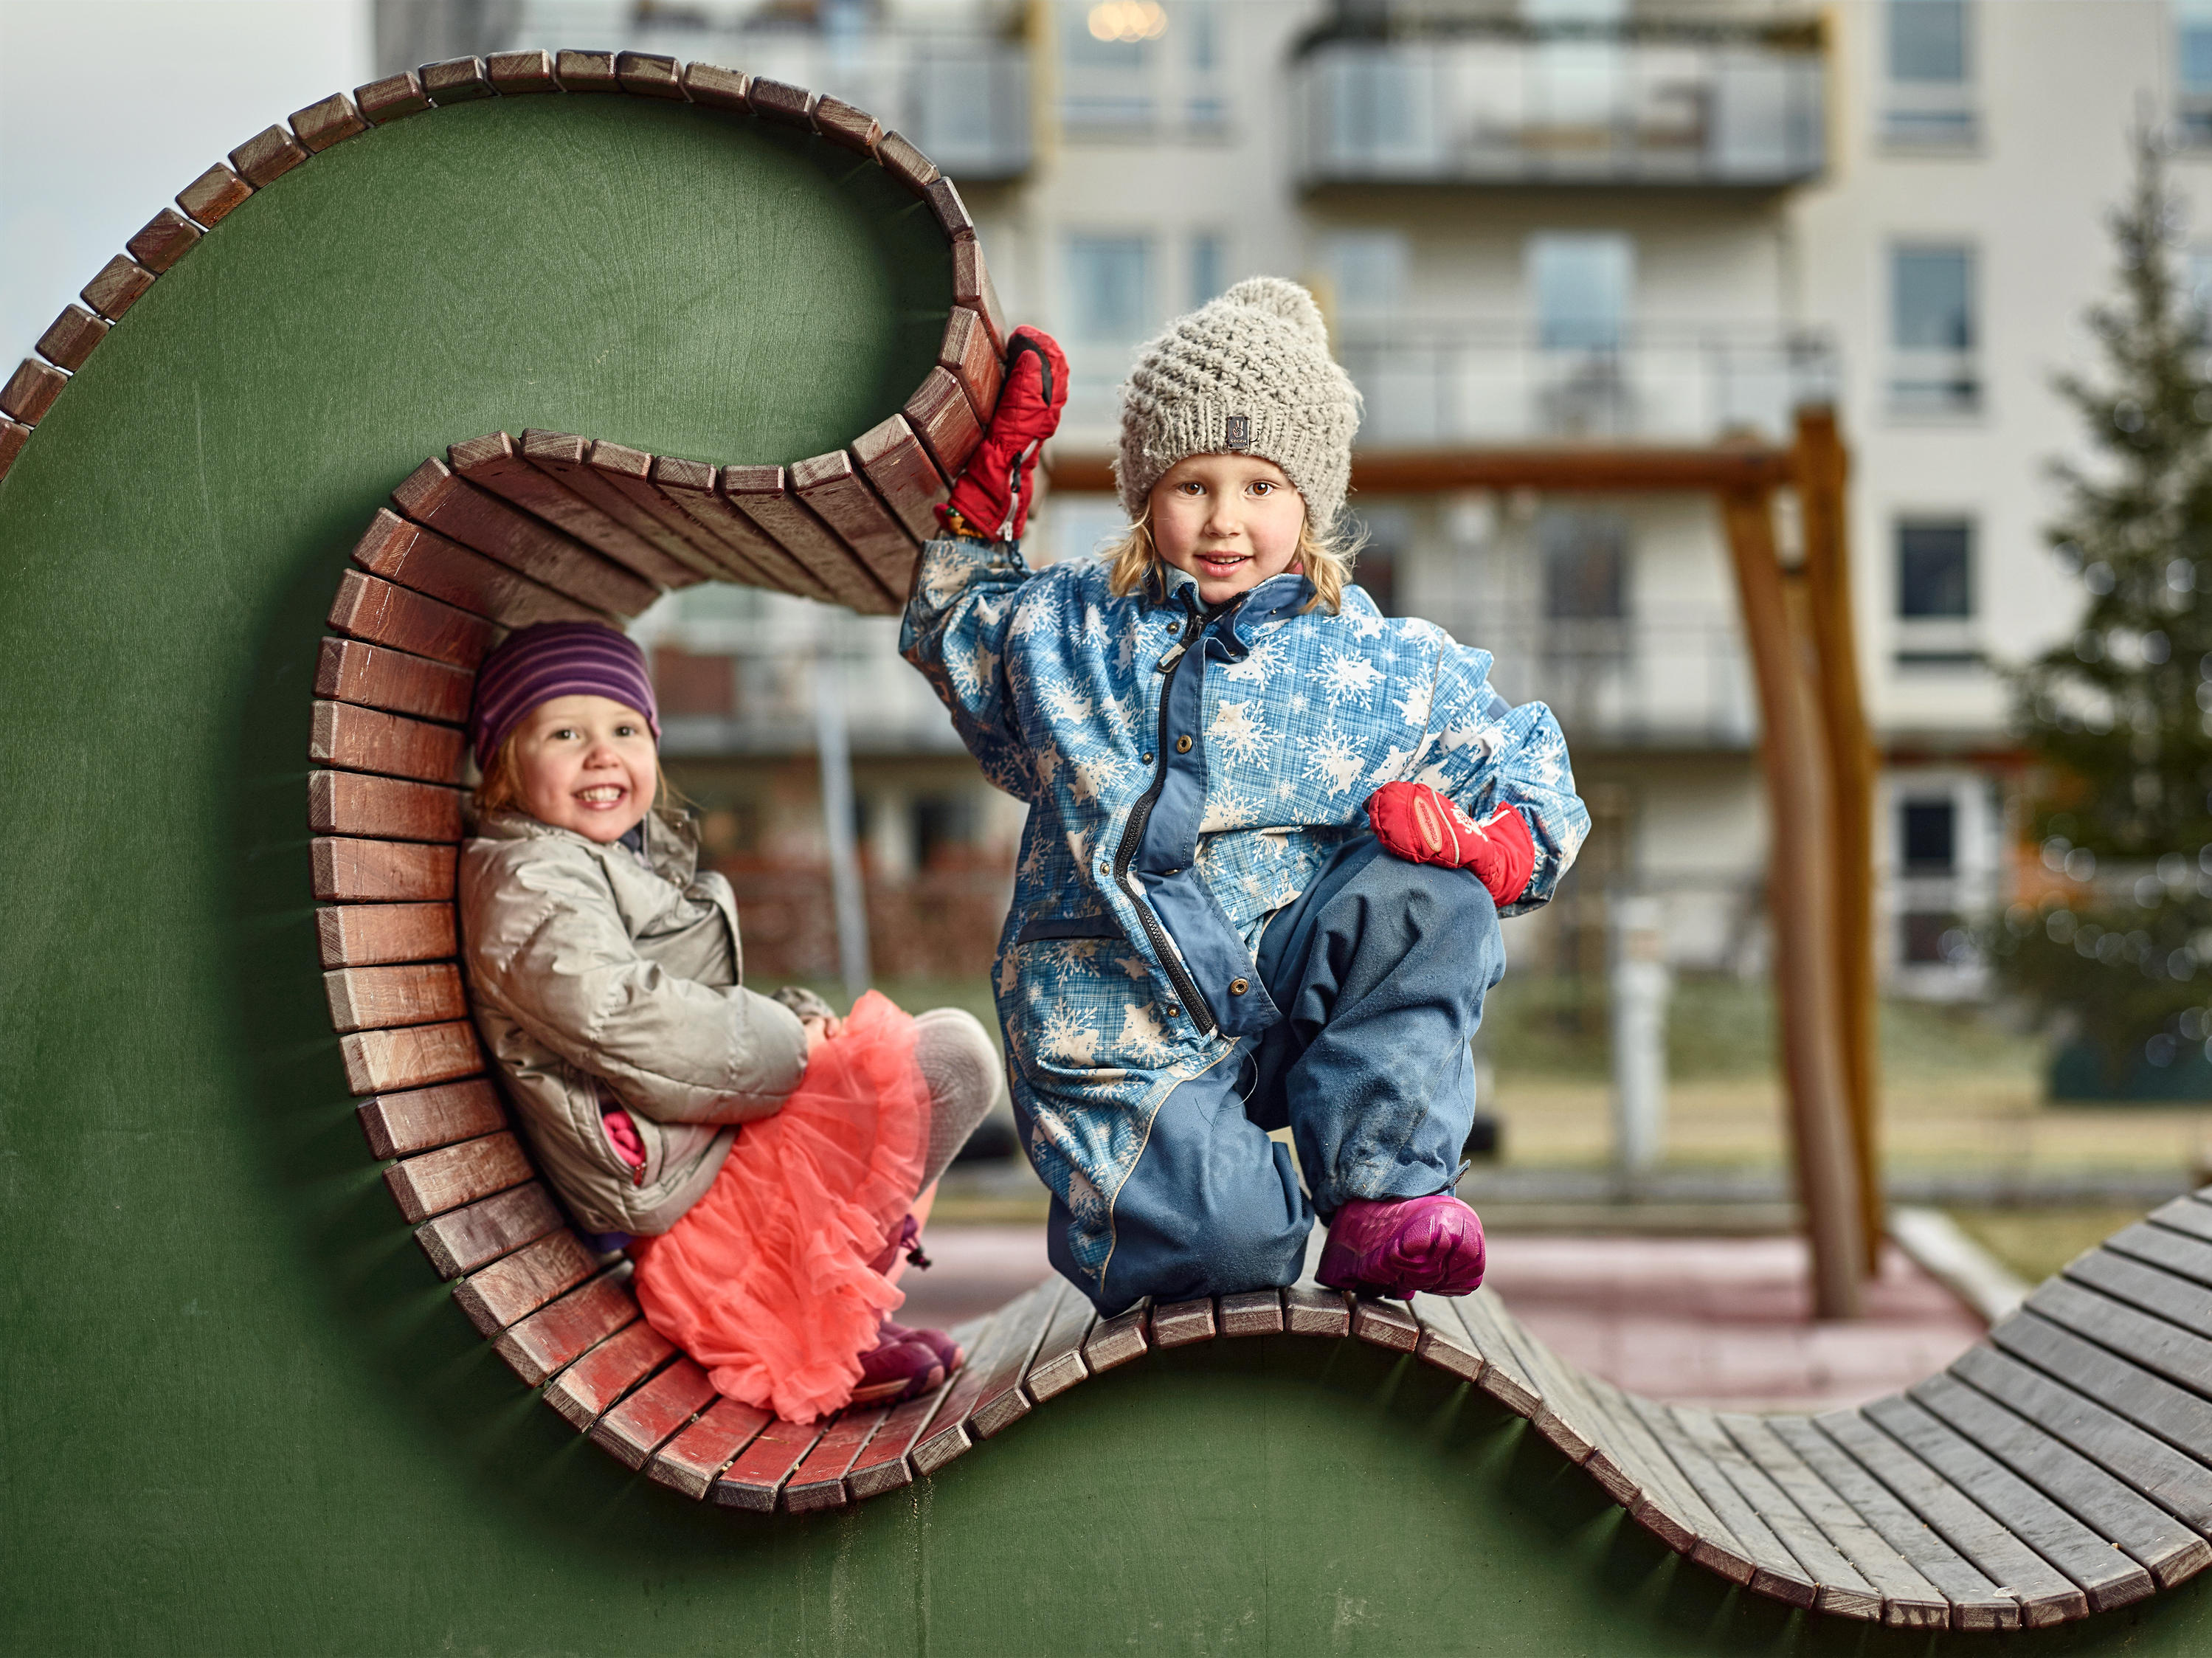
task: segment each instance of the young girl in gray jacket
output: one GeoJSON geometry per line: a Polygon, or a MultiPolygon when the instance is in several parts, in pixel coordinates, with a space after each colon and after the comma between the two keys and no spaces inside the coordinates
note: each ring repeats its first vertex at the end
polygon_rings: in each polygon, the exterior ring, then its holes
{"type": "Polygon", "coordinates": [[[738,920],[727,881],[700,868],[689,820],[662,810],[656,703],[641,653],[623,634],[593,623],[555,623],[516,631],[486,658],[477,678],[470,733],[483,773],[476,829],[459,860],[460,916],[474,1017],[542,1169],[586,1230],[628,1236],[641,1304],[654,1327],[708,1368],[721,1392],[799,1421],[862,1400],[909,1396],[940,1382],[959,1354],[941,1332],[907,1329],[887,1316],[904,1298],[885,1275],[915,1235],[912,1209],[989,1108],[997,1087],[997,1058],[979,1023],[957,1008],[908,1017],[872,992],[843,1019],[803,991],[767,998],[743,987],[738,920]]]}

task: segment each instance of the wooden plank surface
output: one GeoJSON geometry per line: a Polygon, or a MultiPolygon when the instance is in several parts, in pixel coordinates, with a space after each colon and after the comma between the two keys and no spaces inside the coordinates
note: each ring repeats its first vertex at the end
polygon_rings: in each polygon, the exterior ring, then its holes
{"type": "Polygon", "coordinates": [[[670,554],[686,568],[688,580],[723,579],[732,569],[721,539],[653,483],[653,455],[630,446],[600,439],[592,443],[586,465],[590,474],[618,495],[626,499],[655,526],[670,554]]]}
{"type": "Polygon", "coordinates": [[[2212,1242],[2148,1220],[2125,1229],[2105,1241],[2101,1248],[2132,1258],[2184,1278],[2198,1286],[2212,1288],[2212,1242]]]}
{"type": "Polygon", "coordinates": [[[669,56],[627,51],[617,55],[616,67],[617,78],[623,89],[633,94],[678,101],[685,100],[678,60],[669,56]]]}
{"type": "Polygon", "coordinates": [[[1003,362],[1012,332],[981,252],[980,242],[970,240],[954,243],[954,305],[977,311],[985,325],[993,350],[1003,362]]]}
{"type": "MultiPolygon", "coordinates": [[[[641,1318],[595,1346],[558,1373],[545,1387],[543,1400],[580,1431],[587,1431],[593,1422],[676,1354],[676,1348],[641,1318]]],[[[494,1272],[507,1263],[502,1262],[486,1271],[494,1272]]]]}
{"type": "Polygon", "coordinates": [[[316,912],[319,952],[324,968],[447,958],[457,954],[459,939],[452,903],[395,903],[322,908],[316,912]]]}
{"type": "Polygon", "coordinates": [[[1413,1352],[1418,1345],[1420,1331],[1418,1321],[1405,1307],[1376,1297],[1356,1297],[1352,1309],[1352,1335],[1359,1339],[1398,1351],[1413,1352]]]}
{"type": "Polygon", "coordinates": [[[1285,1328],[1280,1291],[1267,1290],[1220,1297],[1218,1306],[1218,1331],[1225,1338],[1281,1333],[1285,1328]]]}
{"type": "Polygon", "coordinates": [[[2163,1319],[2098,1293],[2080,1284],[2055,1278],[2039,1288],[2027,1300],[2027,1308],[2057,1324],[2109,1349],[2143,1368],[2190,1389],[2203,1390],[2212,1374],[2212,1343],[2163,1319]]]}
{"type": "Polygon", "coordinates": [[[2104,1611],[2130,1603],[2155,1591],[2151,1573],[1918,1403],[1891,1396],[1863,1406],[1863,1415],[1936,1470],[2081,1588],[2094,1610],[2104,1611]]]}
{"type": "Polygon", "coordinates": [[[112,325],[80,305],[67,306],[40,337],[34,349],[49,361],[73,374],[81,368],[112,325]]]}
{"type": "Polygon", "coordinates": [[[734,579],[752,585],[835,603],[836,596],[801,563],[716,492],[718,469],[706,464],[671,457],[657,457],[653,463],[653,481],[664,495],[720,540],[722,557],[734,579]]]}
{"type": "Polygon", "coordinates": [[[629,1285],[629,1270],[626,1263],[600,1274],[502,1332],[494,1345],[496,1352],[526,1385],[536,1388],[601,1342],[637,1322],[642,1315],[629,1285]]]}
{"type": "Polygon", "coordinates": [[[1410,1305],[1421,1330],[1415,1352],[1424,1362],[1471,1382],[1479,1382],[1485,1361],[1467,1331],[1451,1299],[1424,1291],[1414,1294],[1410,1305]]]}
{"type": "MultiPolygon", "coordinates": [[[[910,1455],[916,1443],[929,1432],[955,1382],[949,1379],[942,1387],[921,1397],[896,1405],[853,1462],[844,1479],[848,1497],[857,1502],[912,1484],[916,1473],[910,1455]]],[[[963,1351],[972,1356],[987,1336],[995,1314],[960,1326],[949,1333],[963,1351]]]]}
{"type": "Polygon", "coordinates": [[[752,112],[761,118],[811,131],[812,126],[811,112],[817,95],[809,90],[757,75],[749,82],[748,95],[752,112]]]}
{"type": "Polygon", "coordinates": [[[120,319],[135,301],[149,290],[155,279],[155,274],[125,256],[112,256],[79,295],[88,308],[112,322],[120,319]]]}
{"type": "Polygon", "coordinates": [[[1754,1568],[1747,1586],[1758,1592],[1790,1604],[1811,1607],[1820,1597],[1820,1589],[1764,1518],[1753,1507],[1702,1444],[1698,1435],[1683,1420],[1681,1409],[1624,1394],[1626,1406],[1637,1413],[1687,1485],[1722,1521],[1738,1551],[1754,1568]]]}
{"type": "Polygon", "coordinates": [[[393,491],[392,499],[400,513],[573,599],[614,616],[627,618],[641,611],[659,597],[658,586],[599,555],[578,541],[454,474],[443,459],[428,459],[393,491]]]}
{"type": "Polygon", "coordinates": [[[345,903],[394,902],[450,901],[453,894],[459,849],[453,846],[335,837],[315,837],[309,845],[313,896],[323,902],[345,903]]]}
{"type": "Polygon", "coordinates": [[[852,456],[842,450],[795,462],[787,473],[791,489],[861,560],[886,593],[902,600],[909,587],[918,553],[916,542],[864,480],[852,456]]]}
{"type": "Polygon", "coordinates": [[[409,70],[355,88],[353,99],[362,117],[373,125],[382,125],[430,108],[416,70],[409,70]]]}
{"type": "Polygon", "coordinates": [[[1604,1428],[1609,1457],[1634,1479],[1640,1494],[1630,1509],[1632,1517],[1672,1549],[1731,1582],[1747,1586],[1757,1574],[1757,1565],[1653,1434],[1627,1393],[1594,1376],[1585,1378],[1587,1392],[1604,1428]]]}
{"type": "Polygon", "coordinates": [[[1151,1323],[1152,1345],[1162,1350],[1214,1339],[1217,1333],[1213,1303],[1208,1297],[1159,1304],[1153,1309],[1151,1323]]]}
{"type": "Polygon", "coordinates": [[[0,417],[0,477],[3,477],[27,442],[32,428],[15,420],[0,417]]]}
{"type": "Polygon", "coordinates": [[[488,1133],[505,1125],[505,1112],[495,1086],[489,1079],[479,1078],[416,1090],[374,1095],[360,1102],[356,1110],[373,1156],[380,1160],[412,1154],[488,1133]]]}
{"type": "Polygon", "coordinates": [[[850,1409],[830,1422],[815,1445],[789,1474],[783,1489],[783,1503],[787,1512],[800,1513],[845,1506],[849,1501],[844,1477],[876,1430],[888,1419],[895,1406],[850,1409]]]}
{"type": "MultiPolygon", "coordinates": [[[[532,463],[514,438],[501,431],[450,446],[447,462],[456,474],[557,528],[650,581],[682,583],[692,578],[689,567],[672,558],[567,484],[553,471],[532,463]]],[[[582,439],[562,439],[562,443],[574,447],[578,466],[587,446],[582,439]]]]}
{"type": "Polygon", "coordinates": [[[481,1138],[423,1152],[392,1164],[384,1171],[387,1186],[410,1224],[420,1224],[433,1216],[529,1181],[535,1171],[514,1133],[502,1129],[481,1138]]]}
{"type": "Polygon", "coordinates": [[[933,367],[901,410],[939,471],[946,479],[957,479],[980,443],[983,431],[958,381],[945,367],[933,367]]]}
{"type": "Polygon", "coordinates": [[[1950,1624],[1950,1605],[1943,1593],[1895,1549],[1760,1418],[1741,1413],[1718,1413],[1714,1420],[1745,1459],[1816,1530],[1819,1536],[1869,1588],[1875,1600],[1872,1610],[1850,1614],[1873,1617],[1895,1627],[1944,1628],[1950,1624]]]}
{"type": "Polygon", "coordinates": [[[854,440],[851,452],[868,482],[912,540],[924,543],[943,533],[935,508],[948,497],[949,489],[903,416],[896,414],[854,440]]]}
{"type": "Polygon", "coordinates": [[[543,586],[520,572],[403,518],[387,507],[380,509],[351,554],[355,563],[369,573],[510,628],[548,622],[609,620],[602,612],[543,586]]]}
{"type": "Polygon", "coordinates": [[[600,1418],[589,1430],[592,1441],[634,1470],[642,1470],[661,1445],[686,1426],[718,1396],[705,1371],[688,1356],[679,1355],[674,1362],[600,1418]]]}
{"type": "MultiPolygon", "coordinates": [[[[1813,1605],[1819,1610],[1866,1621],[1880,1619],[1883,1596],[1827,1540],[1756,1462],[1726,1432],[1715,1412],[1677,1404],[1668,1412],[1682,1434],[1695,1444],[1783,1548],[1795,1568],[1787,1592],[1778,1598],[1796,1600],[1799,1578],[1814,1586],[1813,1605]]],[[[1731,1530],[1742,1539],[1744,1527],[1731,1515],[1731,1530]]],[[[1762,1578],[1754,1576],[1753,1588],[1763,1588],[1762,1578]]]]}
{"type": "Polygon", "coordinates": [[[1096,1322],[1082,1349],[1086,1369],[1094,1376],[1143,1356],[1151,1347],[1148,1328],[1151,1307],[1148,1298],[1110,1318],[1101,1318],[1096,1322]]]}
{"type": "Polygon", "coordinates": [[[1493,1308],[1495,1321],[1542,1400],[1531,1423],[1547,1440],[1587,1471],[1617,1501],[1633,1510],[1641,1485],[1604,1446],[1604,1417],[1587,1391],[1584,1378],[1517,1321],[1502,1300],[1493,1308]]]}
{"type": "Polygon", "coordinates": [[[2212,1187],[2172,1200],[2155,1210],[2147,1218],[2150,1222],[2207,1242],[2212,1242],[2212,1187]]]}
{"type": "Polygon", "coordinates": [[[1321,1287],[1311,1283],[1301,1282],[1284,1291],[1285,1322],[1288,1333],[1323,1337],[1348,1338],[1351,1331],[1351,1298],[1343,1292],[1321,1287]]]}
{"type": "Polygon", "coordinates": [[[1480,1290],[1470,1295],[1454,1298],[1454,1304],[1472,1343],[1486,1362],[1477,1385],[1507,1409],[1524,1418],[1533,1418],[1542,1406],[1540,1391],[1500,1327],[1498,1317],[1500,1303],[1493,1291],[1480,1290]]]}
{"type": "Polygon", "coordinates": [[[890,614],[899,607],[841,539],[790,492],[787,473],[781,466],[725,466],[717,482],[720,494],[809,572],[835,601],[865,614],[890,614]]]}
{"type": "Polygon", "coordinates": [[[2212,1291],[2159,1267],[2100,1248],[2077,1258],[2064,1268],[2065,1278],[2114,1300],[2128,1303],[2202,1337],[2212,1338],[2212,1291]]]}
{"type": "Polygon", "coordinates": [[[289,117],[289,124],[302,147],[311,154],[317,154],[368,130],[368,123],[363,118],[349,97],[338,92],[295,112],[289,117]]]}
{"type": "Polygon", "coordinates": [[[319,698],[337,700],[457,725],[466,720],[472,695],[473,676],[465,669],[354,639],[325,636],[321,642],[313,694],[319,698]]]}
{"type": "Polygon", "coordinates": [[[194,246],[204,233],[175,209],[164,207],[126,242],[126,250],[141,266],[157,274],[167,272],[194,246]]]}
{"type": "Polygon", "coordinates": [[[1036,1352],[1022,1386],[1032,1401],[1039,1404],[1088,1378],[1090,1373],[1083,1357],[1083,1345],[1097,1321],[1095,1310],[1086,1297],[1073,1291],[1063,1297],[1036,1352]]]}
{"type": "Polygon", "coordinates": [[[826,94],[818,99],[812,113],[816,131],[830,142],[860,155],[873,157],[884,130],[872,116],[844,100],[826,94]]]}
{"type": "MultiPolygon", "coordinates": [[[[1947,1374],[1929,1378],[1911,1389],[1908,1397],[2150,1572],[2159,1588],[2169,1588],[2212,1563],[2212,1552],[2203,1539],[2112,1473],[1993,1398],[1947,1374]]],[[[2182,1479],[2203,1488],[2204,1470],[2182,1479]]]]}
{"type": "Polygon", "coordinates": [[[408,1090],[474,1075],[483,1069],[483,1059],[472,1025],[459,1022],[355,1033],[340,1037],[340,1050],[349,1090],[357,1095],[408,1090]]]}
{"type": "Polygon", "coordinates": [[[975,240],[976,234],[975,228],[954,183],[950,178],[941,176],[930,184],[923,193],[947,239],[954,242],[975,240]]]}
{"type": "Polygon", "coordinates": [[[449,962],[337,969],[324,974],[326,996],[334,1027],[343,1033],[368,1029],[428,1023],[468,1017],[469,1008],[459,967],[449,962]]]}
{"type": "Polygon", "coordinates": [[[253,186],[227,165],[219,162],[207,169],[174,197],[179,209],[204,228],[211,228],[253,195],[253,186]]]}
{"type": "Polygon", "coordinates": [[[615,64],[615,53],[595,50],[562,50],[556,54],[556,73],[564,90],[572,94],[614,93],[621,90],[615,64]]]}
{"type": "Polygon", "coordinates": [[[1814,1419],[1814,1426],[1929,1526],[1945,1543],[2018,1603],[2022,1623],[2033,1628],[2087,1616],[2091,1603],[2080,1588],[1956,1485],[1855,1410],[1830,1412],[1814,1419]]]}
{"type": "Polygon", "coordinates": [[[2085,1394],[2124,1418],[2148,1429],[2198,1461],[2212,1465],[2212,1403],[2188,1388],[2179,1386],[2042,1318],[2026,1314],[2004,1321],[1991,1332],[1990,1340],[2003,1352],[2056,1378],[2070,1389],[2085,1394]]]}
{"type": "Polygon", "coordinates": [[[773,1418],[769,1412],[724,1397],[714,1400],[699,1417],[655,1454],[647,1470],[650,1478],[697,1501],[704,1498],[714,1479],[773,1418]]]}
{"type": "Polygon", "coordinates": [[[882,166],[918,197],[926,197],[926,191],[941,174],[935,164],[908,140],[895,131],[884,133],[877,143],[876,155],[882,166]]]}
{"type": "Polygon", "coordinates": [[[987,428],[1003,386],[1004,366],[978,312],[969,306],[956,306],[951,312],[937,361],[957,382],[981,427],[987,428]]]}
{"type": "Polygon", "coordinates": [[[586,513],[564,512],[562,526],[652,581],[671,587],[696,584],[702,574],[697,555],[686,542],[590,465],[592,441],[573,434],[530,428],[524,432],[516,448],[528,468],[571,496],[586,513]]]}
{"type": "Polygon", "coordinates": [[[994,1436],[1030,1411],[1032,1403],[1021,1385],[1065,1297],[1080,1296],[1066,1281],[1056,1278],[1032,1291],[1008,1309],[1006,1345],[982,1379],[969,1409],[967,1424],[971,1440],[994,1436]]]}
{"type": "MultiPolygon", "coordinates": [[[[927,1437],[915,1445],[909,1457],[916,1474],[930,1474],[963,1454],[986,1434],[970,1425],[969,1418],[983,1403],[1019,1397],[1018,1383],[1043,1334],[1061,1284],[1056,1277],[1028,1290],[999,1311],[981,1340],[970,1348],[966,1363],[948,1382],[947,1394],[927,1437]]],[[[1024,1400],[1018,1409],[1007,1406],[1014,1417],[1029,1408],[1024,1400]]]]}
{"type": "Polygon", "coordinates": [[[0,411],[21,424],[34,427],[43,419],[70,380],[67,374],[50,363],[27,357],[0,387],[0,411]]]}
{"type": "Polygon", "coordinates": [[[501,635],[501,631],[483,618],[350,568],[343,574],[327,623],[338,632],[417,656],[472,671],[501,635]]]}
{"type": "Polygon", "coordinates": [[[422,841],[457,842],[464,834],[460,791],[432,784],[355,772],[317,771],[309,774],[309,827],[315,834],[422,841]]]}
{"type": "Polygon", "coordinates": [[[458,784],[463,777],[465,737],[459,729],[336,701],[319,700],[313,703],[308,759],[338,768],[448,785],[458,784]]]}
{"type": "Polygon", "coordinates": [[[694,61],[684,66],[679,80],[688,97],[695,104],[737,114],[750,114],[750,106],[747,94],[750,76],[739,71],[694,61]]]}
{"type": "Polygon", "coordinates": [[[481,1333],[489,1339],[592,1276],[596,1266],[574,1234],[562,1228],[456,1282],[453,1297],[481,1333]]]}
{"type": "Polygon", "coordinates": [[[545,50],[520,50],[488,54],[485,60],[488,76],[495,88],[503,96],[553,93],[562,89],[556,74],[552,55],[545,50]]]}
{"type": "Polygon", "coordinates": [[[472,1271],[538,1239],[566,1224],[548,1189],[533,1179],[426,1221],[416,1230],[416,1241],[441,1278],[449,1279],[472,1271]]]}
{"type": "Polygon", "coordinates": [[[286,127],[271,125],[229,153],[228,161],[240,175],[258,190],[269,187],[285,173],[310,159],[308,152],[286,127]]]}
{"type": "Polygon", "coordinates": [[[422,65],[417,70],[425,94],[435,106],[446,106],[497,95],[483,58],[470,55],[422,65]]]}
{"type": "Polygon", "coordinates": [[[773,1512],[784,1484],[823,1435],[822,1424],[799,1424],[778,1418],[769,1422],[714,1482],[710,1493],[715,1503],[757,1512],[773,1512]]]}

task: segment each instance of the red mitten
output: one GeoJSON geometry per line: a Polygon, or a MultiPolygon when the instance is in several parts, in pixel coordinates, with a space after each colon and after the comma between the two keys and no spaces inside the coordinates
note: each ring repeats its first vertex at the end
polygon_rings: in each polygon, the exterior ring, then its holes
{"type": "Polygon", "coordinates": [[[1023,534],[1030,502],[1031,478],[1040,446],[1055,432],[1067,395],[1068,375],[1064,355],[1052,337],[1030,326],[1017,328],[1010,346],[1002,392],[986,434],[938,513],[949,530],[999,541],[1014,541],[1023,534]]]}
{"type": "Polygon", "coordinates": [[[624,1163],[634,1169],[641,1169],[647,1161],[643,1142],[630,1115],[626,1110],[617,1108],[602,1113],[602,1127],[609,1140],[624,1163]]]}
{"type": "Polygon", "coordinates": [[[1370,797],[1365,805],[1372,830],[1388,851],[1409,861],[1462,868],[1474,873],[1501,908],[1522,896],[1534,871],[1534,847],[1527,823],[1516,809],[1503,804],[1487,818],[1478,823],[1447,797],[1428,785],[1400,781],[1385,785],[1370,797]]]}

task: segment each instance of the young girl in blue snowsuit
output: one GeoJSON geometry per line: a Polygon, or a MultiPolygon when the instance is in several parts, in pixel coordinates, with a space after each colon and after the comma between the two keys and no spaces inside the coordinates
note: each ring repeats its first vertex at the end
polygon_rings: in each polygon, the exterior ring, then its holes
{"type": "Polygon", "coordinates": [[[1466,1293],[1481,1279],[1480,1223],[1451,1193],[1476,1102],[1468,1042],[1504,964],[1498,920],[1547,899],[1588,830],[1558,725],[1541,703],[1510,707],[1486,683],[1490,657],[1419,620],[1388,618],[1353,585],[1336,531],[1359,398],[1328,353],[1324,323],[1303,288],[1261,277],[1178,320],[1144,351],[1123,396],[1117,486],[1134,527],[1117,551],[1031,571],[1018,550],[1029,469],[1066,396],[1065,361],[1048,338],[1020,330],[993,428],[944,509],[949,535],[928,545],[903,619],[902,653],[928,677],[988,778],[1031,806],[994,982],[1026,1151],[1050,1193],[1052,1262],[1108,1314],[1148,1295],[1164,1301],[1291,1284],[1300,1276],[1316,1212],[1329,1226],[1321,1281],[1380,1294],[1466,1293]],[[1297,1159],[1267,1134],[1287,1124],[1297,1159]]]}

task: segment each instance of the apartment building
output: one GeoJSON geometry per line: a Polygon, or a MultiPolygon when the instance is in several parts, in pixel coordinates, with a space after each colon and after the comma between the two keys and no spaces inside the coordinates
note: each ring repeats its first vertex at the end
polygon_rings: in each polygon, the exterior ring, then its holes
{"type": "MultiPolygon", "coordinates": [[[[2001,669],[2068,630],[2076,600],[2041,537],[2057,504],[2047,463],[2080,446],[2052,376],[2094,363],[2082,313],[2110,288],[2105,214],[2125,192],[2136,125],[2172,136],[2188,270],[2212,284],[2212,6],[2204,0],[1849,0],[1820,8],[1741,0],[837,0],[673,4],[522,0],[501,45],[617,44],[732,64],[848,96],[911,135],[961,183],[1009,308],[1067,345],[1076,383],[1056,457],[1073,477],[1109,450],[1115,391],[1135,346],[1170,315],[1256,271],[1300,275],[1323,298],[1340,355],[1367,397],[1366,458],[1523,446],[1710,442],[1748,431],[1780,438],[1799,400],[1833,400],[1852,454],[1850,538],[1863,681],[1885,766],[1880,833],[1885,975],[1906,993],[1972,995],[1980,985],[1960,925],[2004,891],[2015,769],[2001,669]]],[[[1493,651],[1504,693],[1552,702],[1569,730],[1598,829],[1565,901],[1520,928],[1522,960],[1576,971],[1596,966],[1609,894],[1656,896],[1677,967],[1743,972],[1763,961],[1765,828],[1753,753],[1757,722],[1719,525],[1700,498],[1449,490],[1400,465],[1353,502],[1370,537],[1360,578],[1385,609],[1428,616],[1493,651]]],[[[682,777],[707,809],[711,844],[766,904],[785,904],[792,966],[828,938],[802,873],[824,857],[810,689],[823,659],[842,664],[877,951],[916,971],[977,964],[1023,810],[982,785],[923,688],[891,655],[892,627],[763,594],[685,593],[648,616],[682,777]]],[[[1036,556],[1080,556],[1120,525],[1111,496],[1060,488],[1036,522],[1036,556]]]]}

